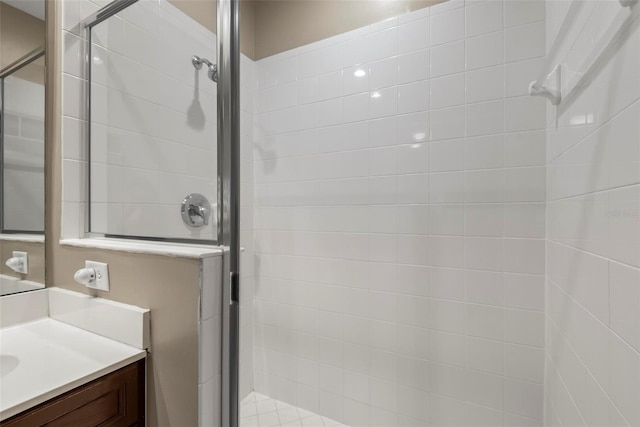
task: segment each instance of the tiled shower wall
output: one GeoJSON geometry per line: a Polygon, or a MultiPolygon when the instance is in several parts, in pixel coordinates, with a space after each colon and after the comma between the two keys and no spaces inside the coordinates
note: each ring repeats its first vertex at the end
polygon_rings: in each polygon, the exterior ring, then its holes
{"type": "Polygon", "coordinates": [[[241,54],[241,141],[240,145],[241,159],[241,180],[240,239],[241,250],[240,271],[242,284],[240,298],[242,303],[240,311],[240,399],[245,398],[254,389],[253,374],[254,342],[254,311],[253,307],[255,266],[254,243],[254,199],[253,160],[254,102],[255,62],[241,54]]]}
{"type": "Polygon", "coordinates": [[[545,101],[527,96],[528,85],[540,69],[545,51],[544,4],[537,1],[451,1],[258,61],[254,152],[256,281],[255,298],[255,390],[351,425],[539,425],[542,421],[544,356],[545,186],[545,101]]]}
{"type": "Polygon", "coordinates": [[[221,417],[222,399],[222,354],[220,350],[220,344],[222,340],[222,273],[223,256],[204,257],[200,262],[200,291],[198,333],[199,337],[198,360],[198,427],[211,427],[219,425],[221,417]]]}
{"type": "MultiPolygon", "coordinates": [[[[602,67],[585,82],[574,99],[567,99],[559,108],[548,106],[548,212],[546,337],[545,425],[565,425],[640,426],[640,277],[640,30],[636,21],[634,29],[615,48],[607,50],[602,57],[602,67]]],[[[587,69],[576,67],[605,35],[613,15],[629,13],[616,2],[586,2],[584,8],[589,11],[572,20],[572,32],[583,42],[561,52],[558,62],[567,70],[584,73],[587,69]]],[[[548,15],[556,18],[547,22],[547,38],[548,50],[556,41],[556,34],[566,8],[561,2],[547,2],[548,15]]]]}

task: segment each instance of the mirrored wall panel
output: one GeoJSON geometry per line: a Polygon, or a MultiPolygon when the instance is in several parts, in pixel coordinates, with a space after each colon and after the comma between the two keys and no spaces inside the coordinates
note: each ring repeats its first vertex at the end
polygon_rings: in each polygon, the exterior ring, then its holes
{"type": "Polygon", "coordinates": [[[3,103],[2,114],[2,147],[3,151],[2,176],[2,195],[3,201],[2,222],[3,232],[38,233],[43,235],[44,229],[44,71],[41,65],[42,58],[30,63],[1,79],[3,103]]]}
{"type": "Polygon", "coordinates": [[[44,1],[29,1],[9,0],[0,2],[0,295],[4,295],[42,288],[45,280],[45,247],[44,243],[45,213],[45,57],[44,47],[45,41],[44,1]]]}

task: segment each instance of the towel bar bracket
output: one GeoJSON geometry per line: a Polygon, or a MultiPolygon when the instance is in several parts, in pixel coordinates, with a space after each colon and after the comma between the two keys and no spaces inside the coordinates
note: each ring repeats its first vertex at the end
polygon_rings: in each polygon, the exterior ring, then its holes
{"type": "Polygon", "coordinates": [[[535,81],[531,82],[529,89],[529,94],[532,96],[542,96],[549,100],[554,105],[558,105],[561,100],[561,67],[558,63],[549,74],[545,78],[543,82],[535,81]]]}

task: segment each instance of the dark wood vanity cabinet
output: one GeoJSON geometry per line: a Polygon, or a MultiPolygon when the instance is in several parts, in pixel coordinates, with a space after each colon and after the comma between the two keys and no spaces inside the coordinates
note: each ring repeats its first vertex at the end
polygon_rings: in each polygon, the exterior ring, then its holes
{"type": "Polygon", "coordinates": [[[108,426],[127,427],[132,426],[145,427],[145,361],[141,360],[95,380],[39,405],[0,423],[0,427],[85,427],[108,426]]]}

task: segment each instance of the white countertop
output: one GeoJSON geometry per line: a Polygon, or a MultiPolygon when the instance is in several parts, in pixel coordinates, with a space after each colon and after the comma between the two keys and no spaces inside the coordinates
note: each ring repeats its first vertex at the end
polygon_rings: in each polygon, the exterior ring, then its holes
{"type": "Polygon", "coordinates": [[[0,396],[0,420],[4,420],[23,411],[100,377],[146,357],[146,351],[101,336],[49,318],[45,318],[26,323],[0,329],[0,396]]]}

